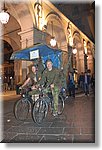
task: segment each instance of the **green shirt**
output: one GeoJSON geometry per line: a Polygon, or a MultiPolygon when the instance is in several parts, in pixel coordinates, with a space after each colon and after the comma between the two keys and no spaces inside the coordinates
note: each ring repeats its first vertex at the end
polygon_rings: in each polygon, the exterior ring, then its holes
{"type": "Polygon", "coordinates": [[[39,72],[38,71],[35,75],[33,72],[31,72],[28,74],[28,78],[30,78],[32,86],[34,83],[34,85],[38,83],[38,82],[41,77],[41,73],[39,72]]]}
{"type": "Polygon", "coordinates": [[[53,67],[51,71],[47,70],[49,69],[44,70],[43,75],[42,73],[42,77],[39,83],[44,85],[49,86],[52,84],[54,84],[56,86],[61,86],[60,75],[60,69],[54,68],[53,67]]]}
{"type": "Polygon", "coordinates": [[[35,74],[32,72],[31,71],[28,75],[28,79],[29,77],[31,81],[30,81],[32,85],[37,83],[37,78],[36,74],[35,74]]]}

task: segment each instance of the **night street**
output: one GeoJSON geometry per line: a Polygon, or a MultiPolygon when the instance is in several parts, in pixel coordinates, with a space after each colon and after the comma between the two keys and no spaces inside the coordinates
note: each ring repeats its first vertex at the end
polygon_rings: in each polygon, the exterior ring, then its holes
{"type": "MultiPolygon", "coordinates": [[[[78,0],[78,3],[73,1],[73,3],[67,0],[63,1],[47,0],[30,0],[13,2],[16,0],[0,0],[0,27],[1,31],[0,50],[0,141],[3,143],[95,143],[95,51],[96,53],[95,44],[95,1],[87,1],[83,2],[78,0]],[[15,102],[20,99],[20,89],[22,94],[23,100],[17,103],[15,102]],[[46,101],[52,102],[50,100],[54,100],[51,104],[46,101]],[[66,99],[64,104],[63,96],[66,99]],[[38,122],[43,122],[38,126],[38,122]],[[24,121],[19,120],[23,117],[24,121]],[[17,104],[14,110],[15,103],[17,104]],[[48,103],[51,107],[48,107],[48,103]],[[62,114],[63,107],[64,109],[62,114]]],[[[100,66],[100,62],[97,67],[100,66]]]]}
{"type": "Polygon", "coordinates": [[[90,96],[85,96],[83,93],[77,94],[75,99],[73,98],[69,98],[69,99],[65,101],[65,106],[63,114],[56,117],[53,117],[50,112],[49,112],[47,117],[45,121],[39,126],[35,123],[33,121],[30,115],[29,114],[29,119],[23,122],[16,120],[14,116],[13,111],[14,104],[17,99],[19,99],[19,96],[15,95],[15,93],[13,93],[10,97],[10,94],[3,96],[4,112],[2,117],[4,122],[4,131],[3,133],[4,137],[2,142],[19,143],[29,143],[27,142],[34,143],[40,143],[38,142],[45,143],[55,143],[55,142],[59,143],[63,142],[68,143],[94,143],[95,141],[95,122],[94,124],[95,118],[95,112],[94,103],[95,103],[93,94],[91,91],[90,96]]]}

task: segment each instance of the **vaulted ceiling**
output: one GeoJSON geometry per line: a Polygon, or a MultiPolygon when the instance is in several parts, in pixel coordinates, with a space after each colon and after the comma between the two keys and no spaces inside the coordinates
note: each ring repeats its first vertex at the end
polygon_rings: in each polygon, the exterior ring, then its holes
{"type": "Polygon", "coordinates": [[[59,1],[55,3],[53,1],[53,3],[57,9],[58,9],[72,22],[88,37],[94,44],[95,42],[95,2],[93,1],[79,3],[73,3],[66,1],[68,2],[63,2],[63,1],[61,2],[59,1]]]}

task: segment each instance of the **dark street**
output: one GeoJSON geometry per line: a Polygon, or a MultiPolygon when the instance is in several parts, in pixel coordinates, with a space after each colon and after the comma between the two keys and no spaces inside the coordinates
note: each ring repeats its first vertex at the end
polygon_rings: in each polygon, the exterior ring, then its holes
{"type": "MultiPolygon", "coordinates": [[[[98,138],[95,131],[95,107],[98,103],[97,99],[95,105],[95,69],[99,67],[100,66],[99,59],[100,55],[97,55],[98,64],[96,68],[95,65],[96,60],[95,55],[97,51],[95,42],[95,9],[100,12],[95,6],[96,2],[94,1],[73,1],[63,0],[65,1],[49,0],[32,0],[18,1],[15,3],[16,0],[0,0],[0,27],[1,33],[0,48],[0,139],[1,143],[95,143],[98,138]],[[24,99],[17,104],[17,109],[14,109],[15,103],[20,97],[20,89],[24,99]],[[19,118],[23,116],[24,121],[17,120],[16,118],[19,118]],[[45,120],[39,125],[35,122],[42,121],[43,118],[45,120]],[[24,119],[24,115],[26,117],[28,112],[28,119],[24,119]],[[63,96],[65,99],[65,107],[64,104],[63,96]],[[45,97],[50,102],[45,101],[45,97]],[[47,114],[46,118],[43,117],[47,114]],[[64,105],[64,111],[62,111],[64,105]],[[49,105],[53,108],[47,106],[49,105]],[[51,104],[51,100],[53,100],[51,104]]],[[[99,25],[101,26],[99,22],[99,13],[96,18],[99,25]]],[[[97,71],[99,76],[101,74],[97,71]]],[[[99,91],[97,87],[96,88],[99,91]]],[[[99,115],[96,118],[97,119],[99,115]]]]}
{"type": "Polygon", "coordinates": [[[5,143],[9,143],[7,142],[14,143],[53,143],[57,142],[58,143],[64,142],[65,143],[94,143],[95,141],[95,115],[95,111],[94,102],[95,104],[93,93],[91,93],[89,97],[85,96],[86,95],[79,93],[81,94],[77,94],[75,99],[73,98],[67,98],[69,99],[65,101],[65,106],[63,114],[56,117],[53,117],[50,112],[49,112],[47,117],[45,121],[39,126],[35,123],[33,121],[30,115],[29,114],[29,119],[23,122],[21,121],[16,120],[14,116],[13,111],[14,104],[17,99],[19,99],[19,96],[15,95],[15,94],[11,96],[10,95],[6,96],[3,96],[4,98],[3,102],[4,110],[2,118],[4,123],[3,138],[2,142],[5,143]]]}

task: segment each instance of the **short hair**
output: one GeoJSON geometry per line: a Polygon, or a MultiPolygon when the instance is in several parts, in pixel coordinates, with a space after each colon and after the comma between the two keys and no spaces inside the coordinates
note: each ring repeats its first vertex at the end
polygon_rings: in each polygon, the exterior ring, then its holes
{"type": "Polygon", "coordinates": [[[51,59],[47,59],[46,62],[47,65],[47,62],[51,62],[52,64],[52,60],[51,59]]]}

